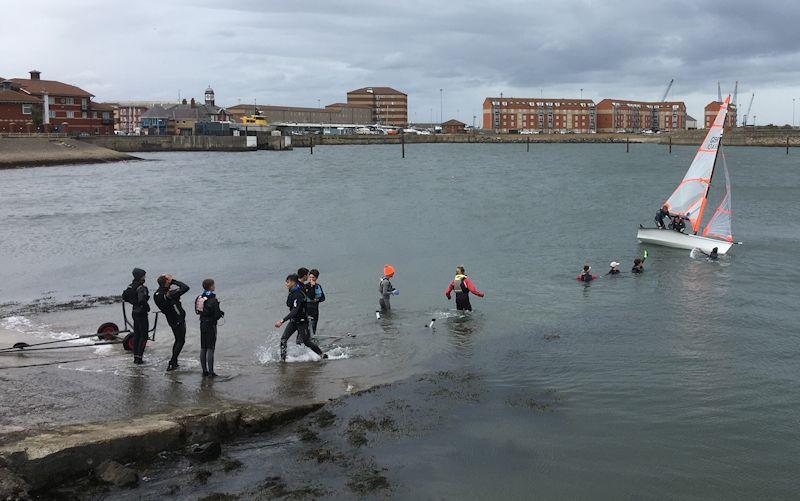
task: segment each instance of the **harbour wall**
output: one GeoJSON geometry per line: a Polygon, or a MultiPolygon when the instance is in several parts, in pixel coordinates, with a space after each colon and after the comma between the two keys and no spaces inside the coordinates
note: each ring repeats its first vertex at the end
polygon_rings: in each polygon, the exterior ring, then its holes
{"type": "Polygon", "coordinates": [[[200,135],[182,136],[95,136],[81,139],[93,144],[121,152],[185,151],[237,151],[268,150],[292,150],[292,137],[272,136],[267,133],[260,133],[255,136],[248,136],[256,141],[256,146],[248,145],[247,136],[204,136],[200,135]]]}

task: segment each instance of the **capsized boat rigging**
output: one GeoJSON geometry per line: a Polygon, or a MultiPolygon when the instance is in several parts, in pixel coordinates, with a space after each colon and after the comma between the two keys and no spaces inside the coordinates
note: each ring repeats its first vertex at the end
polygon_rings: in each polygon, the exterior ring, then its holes
{"type": "Polygon", "coordinates": [[[698,248],[709,254],[714,247],[718,249],[718,254],[725,254],[734,244],[731,225],[732,217],[730,180],[724,155],[721,151],[721,143],[730,97],[729,95],[721,105],[720,109],[703,142],[699,147],[693,160],[683,179],[664,204],[673,216],[678,215],[689,221],[690,225],[687,229],[692,233],[685,233],[669,229],[649,228],[640,227],[637,234],[639,242],[659,245],[676,248],[691,249],[698,248]],[[719,206],[700,235],[699,234],[711,184],[718,158],[721,154],[725,177],[726,193],[719,206]]]}

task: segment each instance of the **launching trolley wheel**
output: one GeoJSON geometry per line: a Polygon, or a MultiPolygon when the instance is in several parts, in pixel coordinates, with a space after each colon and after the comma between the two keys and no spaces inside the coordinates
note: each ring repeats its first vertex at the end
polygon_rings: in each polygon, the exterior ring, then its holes
{"type": "Polygon", "coordinates": [[[128,333],[124,338],[122,344],[125,351],[133,351],[133,337],[134,337],[133,333],[128,333]]]}
{"type": "Polygon", "coordinates": [[[98,338],[103,341],[111,341],[116,340],[119,333],[119,329],[116,323],[110,322],[106,322],[99,327],[97,331],[98,338]]]}

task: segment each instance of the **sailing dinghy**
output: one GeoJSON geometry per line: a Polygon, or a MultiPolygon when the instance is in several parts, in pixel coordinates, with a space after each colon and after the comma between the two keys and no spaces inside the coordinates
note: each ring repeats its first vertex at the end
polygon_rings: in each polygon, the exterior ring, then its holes
{"type": "Polygon", "coordinates": [[[734,243],[732,234],[731,221],[732,217],[731,206],[730,180],[723,152],[722,161],[726,184],[726,193],[719,206],[700,235],[699,233],[710,187],[718,157],[721,151],[721,141],[725,119],[728,111],[730,95],[722,104],[718,113],[704,140],[696,154],[682,181],[665,203],[671,215],[683,215],[691,224],[686,228],[693,233],[684,233],[669,229],[648,228],[640,227],[637,236],[639,242],[683,249],[692,249],[697,248],[708,254],[716,247],[720,255],[726,254],[734,243]]]}

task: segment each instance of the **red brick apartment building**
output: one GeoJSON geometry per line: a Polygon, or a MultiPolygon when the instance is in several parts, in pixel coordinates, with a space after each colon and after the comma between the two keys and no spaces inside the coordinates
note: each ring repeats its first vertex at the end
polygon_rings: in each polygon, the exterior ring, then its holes
{"type": "Polygon", "coordinates": [[[408,107],[407,94],[389,87],[366,87],[360,89],[354,90],[347,93],[347,104],[357,106],[369,106],[372,110],[373,118],[373,122],[384,125],[399,126],[406,126],[408,122],[408,107]]]}
{"type": "Polygon", "coordinates": [[[487,97],[483,104],[483,128],[493,130],[499,133],[516,133],[523,130],[534,130],[544,132],[567,131],[586,133],[595,130],[595,103],[589,99],[518,98],[487,97]]]}
{"type": "Polygon", "coordinates": [[[651,102],[611,99],[604,99],[597,104],[597,132],[614,132],[620,130],[628,132],[639,132],[643,130],[663,130],[668,131],[686,128],[686,105],[682,102],[651,102]]]}
{"type": "Polygon", "coordinates": [[[16,78],[10,80],[14,86],[18,87],[21,92],[40,99],[42,103],[43,122],[51,132],[62,132],[72,135],[113,135],[114,128],[113,109],[106,105],[101,105],[92,101],[93,95],[75,86],[52,80],[42,80],[40,71],[32,70],[28,79],[16,78]],[[46,95],[47,101],[43,101],[46,95]]]}
{"type": "MultiPolygon", "coordinates": [[[[712,125],[719,110],[722,104],[718,101],[714,100],[704,107],[704,127],[708,129],[712,125]]],[[[734,104],[729,104],[728,112],[724,124],[724,128],[736,127],[737,121],[738,119],[736,105],[734,104]]]]}
{"type": "Polygon", "coordinates": [[[42,100],[21,91],[12,81],[0,79],[0,133],[29,133],[36,132],[38,127],[41,123],[42,100]]]}

